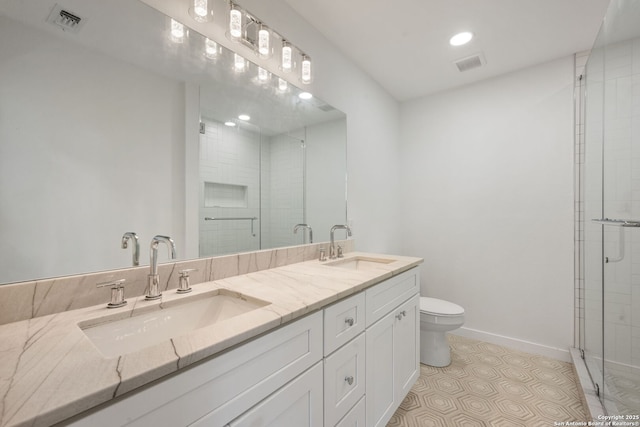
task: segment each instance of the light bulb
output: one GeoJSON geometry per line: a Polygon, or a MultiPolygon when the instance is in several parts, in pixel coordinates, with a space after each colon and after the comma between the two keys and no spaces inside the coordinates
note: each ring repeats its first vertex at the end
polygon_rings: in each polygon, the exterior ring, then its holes
{"type": "Polygon", "coordinates": [[[269,76],[269,75],[268,71],[261,67],[258,67],[258,80],[261,82],[265,82],[268,80],[269,76]]]}
{"type": "Polygon", "coordinates": [[[299,98],[304,100],[308,100],[314,97],[313,96],[311,93],[307,92],[301,92],[298,96],[299,98]]]}
{"type": "Polygon", "coordinates": [[[183,24],[173,19],[171,19],[171,32],[170,30],[172,42],[173,41],[177,43],[182,43],[184,39],[185,35],[185,31],[184,26],[183,24]]]}
{"type": "Polygon", "coordinates": [[[278,89],[283,92],[284,92],[287,90],[288,86],[288,82],[280,78],[278,78],[278,89]]]}
{"type": "Polygon", "coordinates": [[[245,121],[246,121],[250,120],[250,116],[246,114],[240,114],[238,117],[238,119],[245,121]]]}
{"type": "Polygon", "coordinates": [[[241,37],[242,33],[242,11],[235,9],[233,5],[230,11],[229,31],[232,38],[237,39],[241,37]]]}
{"type": "Polygon", "coordinates": [[[206,22],[209,17],[209,13],[208,0],[193,0],[193,16],[196,21],[202,22],[206,22]]]}
{"type": "Polygon", "coordinates": [[[292,48],[286,42],[283,44],[282,51],[282,67],[283,71],[288,72],[292,70],[293,63],[292,58],[292,48]]]}
{"type": "Polygon", "coordinates": [[[270,34],[268,30],[263,27],[258,32],[258,52],[261,57],[268,57],[270,53],[270,34]]]}
{"type": "Polygon", "coordinates": [[[216,42],[206,37],[205,42],[205,55],[210,58],[213,58],[217,56],[218,52],[218,46],[216,42]]]}
{"type": "Polygon", "coordinates": [[[303,55],[301,65],[301,81],[306,84],[310,83],[311,81],[311,61],[309,57],[305,55],[303,55]]]}
{"type": "Polygon", "coordinates": [[[234,53],[234,67],[235,71],[240,72],[244,71],[246,66],[246,63],[245,58],[239,55],[234,53]]]}
{"type": "Polygon", "coordinates": [[[225,126],[231,127],[235,127],[236,125],[236,123],[232,121],[227,121],[223,124],[225,124],[225,126]]]}
{"type": "Polygon", "coordinates": [[[473,33],[469,32],[462,32],[452,36],[449,42],[451,46],[460,46],[465,44],[469,42],[473,37],[473,33]]]}

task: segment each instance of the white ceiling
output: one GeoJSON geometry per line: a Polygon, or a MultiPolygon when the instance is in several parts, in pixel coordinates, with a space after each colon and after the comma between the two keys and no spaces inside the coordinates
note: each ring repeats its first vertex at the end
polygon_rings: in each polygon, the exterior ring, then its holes
{"type": "Polygon", "coordinates": [[[400,102],[548,61],[588,49],[592,46],[610,0],[332,0],[284,0],[295,10],[354,61],[400,102]],[[460,73],[453,61],[482,52],[487,65],[460,73]],[[472,31],[476,36],[467,46],[453,47],[448,44],[449,37],[461,31],[472,31]]]}

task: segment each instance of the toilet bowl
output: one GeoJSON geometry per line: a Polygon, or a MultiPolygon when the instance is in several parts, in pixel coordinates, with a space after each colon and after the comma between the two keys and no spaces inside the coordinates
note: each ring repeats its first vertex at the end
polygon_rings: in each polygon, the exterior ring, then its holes
{"type": "Polygon", "coordinates": [[[462,326],[464,322],[464,309],[458,305],[444,300],[426,297],[420,297],[420,362],[424,364],[436,367],[441,367],[448,366],[451,362],[450,348],[445,335],[446,332],[456,329],[462,326]]]}

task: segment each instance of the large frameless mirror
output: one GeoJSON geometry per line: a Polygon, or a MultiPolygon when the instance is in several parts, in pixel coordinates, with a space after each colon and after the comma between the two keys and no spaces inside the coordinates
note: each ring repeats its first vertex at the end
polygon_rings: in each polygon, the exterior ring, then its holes
{"type": "Polygon", "coordinates": [[[42,1],[0,0],[0,131],[0,225],[4,234],[0,246],[0,284],[132,266],[132,247],[121,248],[124,232],[135,232],[139,238],[141,266],[148,263],[148,244],[155,234],[169,235],[175,240],[179,259],[185,259],[307,243],[310,236],[304,228],[294,233],[294,225],[305,223],[313,228],[314,241],[328,240],[329,226],[346,221],[346,116],[317,98],[300,99],[301,90],[271,74],[260,78],[258,66],[248,61],[240,72],[235,54],[185,26],[182,39],[171,32],[172,19],[141,2],[128,0],[84,0],[42,1]],[[80,24],[62,30],[61,10],[80,18],[80,24]]]}

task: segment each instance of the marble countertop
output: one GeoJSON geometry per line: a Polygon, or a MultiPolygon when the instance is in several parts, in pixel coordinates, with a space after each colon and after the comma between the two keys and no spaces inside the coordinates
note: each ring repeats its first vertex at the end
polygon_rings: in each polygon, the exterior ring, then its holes
{"type": "Polygon", "coordinates": [[[359,270],[340,268],[314,260],[204,283],[193,285],[193,292],[182,295],[173,291],[165,292],[159,301],[147,301],[142,297],[130,299],[124,308],[107,309],[105,304],[44,316],[0,326],[0,426],[50,426],[192,364],[355,293],[420,264],[421,258],[353,252],[346,255],[345,259],[356,257],[373,257],[390,259],[394,262],[376,264],[370,268],[359,270]],[[105,358],[77,325],[98,321],[105,316],[129,317],[185,298],[193,299],[219,289],[224,289],[269,302],[265,306],[128,354],[105,358]]]}

